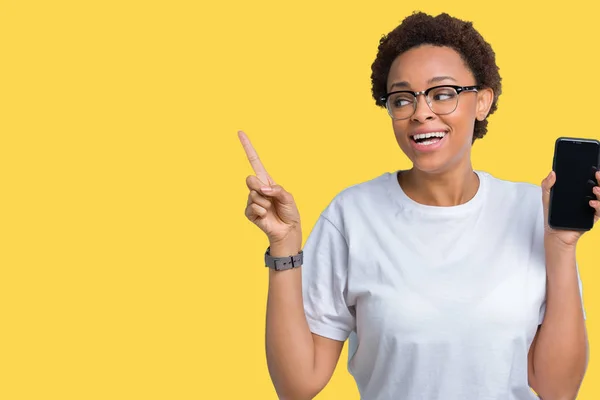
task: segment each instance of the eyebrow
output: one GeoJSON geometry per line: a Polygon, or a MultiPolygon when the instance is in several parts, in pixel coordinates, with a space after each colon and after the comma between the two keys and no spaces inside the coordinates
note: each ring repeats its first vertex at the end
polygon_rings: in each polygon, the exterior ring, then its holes
{"type": "MultiPolygon", "coordinates": [[[[458,81],[454,78],[450,76],[438,76],[430,79],[427,83],[430,84],[446,80],[450,80],[456,82],[458,81]]],[[[402,88],[406,88],[410,87],[410,84],[406,81],[402,81],[400,82],[396,82],[391,85],[390,90],[394,88],[395,87],[402,88]]]]}

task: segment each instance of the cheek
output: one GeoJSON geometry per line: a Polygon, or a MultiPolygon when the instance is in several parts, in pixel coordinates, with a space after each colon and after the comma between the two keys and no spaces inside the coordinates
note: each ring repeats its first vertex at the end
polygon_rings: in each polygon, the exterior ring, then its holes
{"type": "Polygon", "coordinates": [[[405,151],[410,148],[409,140],[407,133],[409,129],[408,124],[404,121],[393,121],[392,126],[396,140],[400,147],[405,151]]]}
{"type": "Polygon", "coordinates": [[[471,101],[465,101],[462,105],[462,107],[459,106],[457,109],[457,117],[458,115],[465,126],[473,125],[477,116],[477,106],[475,102],[471,101]]]}
{"type": "Polygon", "coordinates": [[[451,127],[454,136],[463,137],[470,141],[473,134],[473,132],[476,115],[472,108],[463,107],[462,109],[458,109],[452,114],[444,116],[442,120],[445,124],[451,127]]]}
{"type": "Polygon", "coordinates": [[[392,125],[396,141],[401,150],[405,155],[408,159],[414,162],[416,156],[414,151],[410,143],[410,139],[407,135],[409,128],[408,124],[404,121],[393,121],[392,125]]]}

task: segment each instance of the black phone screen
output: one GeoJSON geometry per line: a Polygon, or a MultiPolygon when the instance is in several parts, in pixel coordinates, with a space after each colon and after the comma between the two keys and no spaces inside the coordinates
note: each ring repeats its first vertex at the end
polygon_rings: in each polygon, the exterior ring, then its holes
{"type": "Polygon", "coordinates": [[[551,191],[551,201],[549,215],[549,224],[554,228],[560,229],[587,230],[592,229],[595,210],[588,204],[593,195],[594,177],[595,167],[598,167],[600,152],[600,142],[592,140],[567,138],[560,138],[556,141],[553,168],[556,174],[556,181],[551,191]]]}

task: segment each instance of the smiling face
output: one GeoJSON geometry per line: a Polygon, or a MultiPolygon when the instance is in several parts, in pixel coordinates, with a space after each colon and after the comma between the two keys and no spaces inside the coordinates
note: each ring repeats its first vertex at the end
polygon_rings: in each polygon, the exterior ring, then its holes
{"type": "MultiPolygon", "coordinates": [[[[412,162],[415,168],[427,173],[442,173],[452,169],[459,165],[470,164],[470,152],[473,140],[473,132],[475,119],[483,120],[487,116],[493,97],[492,89],[482,89],[477,92],[464,91],[458,95],[458,105],[454,111],[445,115],[436,115],[428,105],[424,95],[418,96],[416,110],[410,118],[399,120],[392,119],[393,128],[398,145],[412,162]],[[428,138],[423,138],[423,134],[427,134],[428,138]]],[[[391,66],[387,83],[387,92],[403,90],[422,91],[434,86],[444,85],[473,86],[477,83],[472,73],[458,53],[451,48],[428,45],[424,45],[409,50],[397,57],[391,66]]],[[[445,98],[443,92],[440,98],[445,98]]]]}

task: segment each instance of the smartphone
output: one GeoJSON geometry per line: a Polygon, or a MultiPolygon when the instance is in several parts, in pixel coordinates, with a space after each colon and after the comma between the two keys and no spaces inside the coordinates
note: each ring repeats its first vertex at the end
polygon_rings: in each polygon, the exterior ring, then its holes
{"type": "Polygon", "coordinates": [[[556,174],[556,182],[551,189],[548,222],[550,226],[555,229],[582,231],[588,231],[593,227],[595,210],[589,205],[589,201],[596,198],[593,192],[593,187],[599,184],[595,178],[595,173],[600,166],[600,141],[591,139],[559,137],[555,143],[553,170],[556,174]]]}

